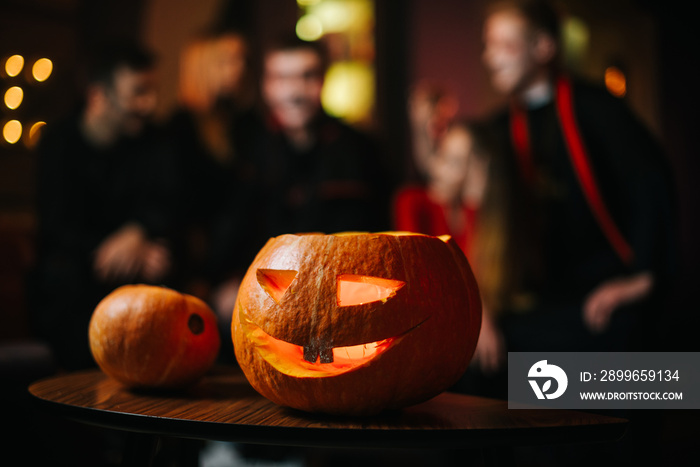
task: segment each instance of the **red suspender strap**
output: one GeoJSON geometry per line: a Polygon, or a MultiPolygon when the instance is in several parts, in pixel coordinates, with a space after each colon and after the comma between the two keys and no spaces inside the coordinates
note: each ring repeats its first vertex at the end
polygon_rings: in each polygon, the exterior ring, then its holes
{"type": "Polygon", "coordinates": [[[557,80],[555,100],[564,137],[572,163],[589,205],[593,213],[610,243],[624,263],[629,265],[633,258],[633,251],[620,232],[606,207],[599,190],[591,167],[589,158],[575,118],[571,83],[565,76],[557,80]]]}
{"type": "MultiPolygon", "coordinates": [[[[575,118],[571,82],[565,77],[561,77],[557,80],[555,102],[565,142],[576,174],[588,203],[604,234],[618,255],[624,263],[629,265],[633,259],[633,250],[622,235],[608,211],[598,188],[588,155],[575,118]]],[[[520,164],[527,181],[532,180],[532,159],[527,128],[526,112],[514,106],[511,113],[511,133],[520,164]],[[526,132],[524,136],[520,133],[526,132]]]]}
{"type": "Polygon", "coordinates": [[[521,174],[527,184],[534,182],[534,165],[532,160],[532,156],[526,112],[519,103],[513,102],[511,105],[510,119],[511,117],[511,138],[515,147],[521,174]]]}

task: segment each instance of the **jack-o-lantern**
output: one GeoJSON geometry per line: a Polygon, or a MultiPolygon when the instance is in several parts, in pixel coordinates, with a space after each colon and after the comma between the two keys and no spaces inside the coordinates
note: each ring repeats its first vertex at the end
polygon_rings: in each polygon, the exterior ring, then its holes
{"type": "Polygon", "coordinates": [[[270,239],[257,255],[242,281],[233,313],[232,332],[236,357],[249,382],[261,394],[277,404],[311,412],[356,415],[375,414],[386,409],[398,409],[430,399],[454,384],[467,368],[477,342],[481,321],[481,303],[477,285],[466,257],[451,238],[397,232],[375,233],[348,233],[331,235],[313,234],[280,236],[270,239]]]}

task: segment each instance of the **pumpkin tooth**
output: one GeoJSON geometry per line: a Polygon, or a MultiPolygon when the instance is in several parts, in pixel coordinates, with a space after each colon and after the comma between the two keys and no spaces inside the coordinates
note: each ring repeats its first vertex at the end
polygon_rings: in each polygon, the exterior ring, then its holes
{"type": "Polygon", "coordinates": [[[303,347],[303,359],[311,363],[318,363],[320,360],[320,363],[333,363],[334,359],[333,352],[333,348],[317,343],[312,343],[314,344],[307,345],[303,347]]]}
{"type": "Polygon", "coordinates": [[[308,346],[303,346],[303,359],[310,363],[316,363],[319,355],[318,350],[310,345],[306,345],[308,346]]]}
{"type": "Polygon", "coordinates": [[[328,347],[321,349],[320,356],[320,362],[323,363],[333,363],[334,359],[332,348],[328,347]]]}

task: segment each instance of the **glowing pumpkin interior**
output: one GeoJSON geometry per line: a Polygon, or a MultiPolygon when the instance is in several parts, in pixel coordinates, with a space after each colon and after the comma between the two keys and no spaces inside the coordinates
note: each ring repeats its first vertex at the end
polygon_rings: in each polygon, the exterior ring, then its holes
{"type": "Polygon", "coordinates": [[[394,296],[397,291],[406,284],[402,281],[394,280],[368,276],[348,274],[342,274],[337,277],[337,302],[340,307],[358,305],[379,301],[385,301],[394,296]]]}
{"type": "MultiPolygon", "coordinates": [[[[330,353],[320,353],[276,338],[266,333],[246,317],[240,310],[240,323],[246,327],[246,333],[256,349],[263,358],[278,371],[293,377],[324,377],[333,376],[348,372],[365,365],[402,339],[410,330],[399,336],[389,337],[383,340],[350,346],[336,347],[332,348],[330,353]]],[[[370,276],[351,274],[342,274],[337,277],[337,304],[341,307],[355,306],[380,301],[385,302],[391,298],[406,284],[402,281],[370,276]]],[[[255,274],[262,289],[278,304],[291,287],[298,271],[289,270],[257,269],[255,274]]]]}

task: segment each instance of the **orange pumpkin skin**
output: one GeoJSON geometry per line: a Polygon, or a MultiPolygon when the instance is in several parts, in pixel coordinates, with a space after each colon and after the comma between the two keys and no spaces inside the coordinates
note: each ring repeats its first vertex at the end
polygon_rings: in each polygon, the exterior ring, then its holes
{"type": "Polygon", "coordinates": [[[180,388],[197,382],[212,366],[218,354],[220,343],[216,316],[206,303],[194,296],[183,294],[168,288],[140,284],[119,287],[103,299],[94,310],[89,327],[89,342],[94,359],[104,373],[129,387],[152,388],[180,388]]]}
{"type": "Polygon", "coordinates": [[[236,357],[249,382],[262,395],[278,404],[305,411],[345,415],[372,415],[387,409],[397,409],[428,400],[454,384],[466,370],[475,349],[481,323],[481,302],[477,285],[466,257],[452,239],[412,234],[387,232],[378,234],[350,233],[331,235],[285,235],[270,239],[258,254],[241,283],[232,319],[232,334],[236,357]],[[339,305],[338,293],[343,277],[375,277],[401,284],[381,300],[344,306],[339,305]],[[360,351],[371,355],[361,358],[342,360],[336,356],[344,349],[351,349],[355,356],[360,351]],[[283,293],[269,292],[277,286],[267,279],[272,273],[282,285],[283,293]],[[296,271],[289,276],[273,271],[296,271]]]}

